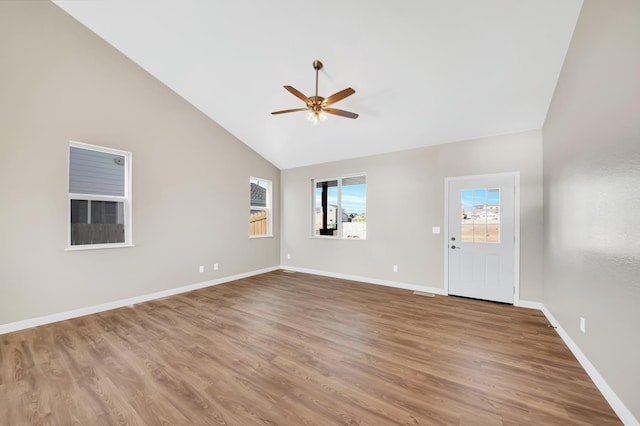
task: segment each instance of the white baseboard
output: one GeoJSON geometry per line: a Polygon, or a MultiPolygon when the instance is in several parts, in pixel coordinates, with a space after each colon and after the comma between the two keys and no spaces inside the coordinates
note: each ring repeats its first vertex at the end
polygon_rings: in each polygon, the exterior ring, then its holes
{"type": "Polygon", "coordinates": [[[520,300],[516,302],[515,301],[514,306],[532,309],[539,310],[541,311],[543,307],[543,304],[539,302],[530,301],[524,300],[520,300]]]}
{"type": "MultiPolygon", "coordinates": [[[[296,267],[285,265],[280,265],[280,269],[336,278],[373,284],[416,291],[426,292],[441,295],[449,295],[444,288],[425,286],[377,279],[365,277],[319,270],[296,267]]],[[[538,310],[542,310],[543,305],[539,302],[523,300],[520,300],[514,303],[514,306],[538,310]]]]}
{"type": "Polygon", "coordinates": [[[261,274],[280,269],[279,265],[267,268],[240,274],[224,277],[217,279],[166,290],[130,298],[73,310],[29,319],[0,325],[0,335],[29,328],[61,321],[132,305],[191,291],[261,274]]]}
{"type": "Polygon", "coordinates": [[[316,275],[361,282],[409,290],[431,293],[441,295],[448,295],[443,288],[432,287],[405,283],[371,278],[331,272],[297,267],[285,265],[280,265],[280,269],[316,275]]]}
{"type": "Polygon", "coordinates": [[[552,326],[554,326],[559,335],[571,351],[597,387],[624,425],[629,426],[640,426],[639,422],[615,393],[600,374],[595,367],[562,327],[547,308],[541,304],[541,310],[552,326]]]}

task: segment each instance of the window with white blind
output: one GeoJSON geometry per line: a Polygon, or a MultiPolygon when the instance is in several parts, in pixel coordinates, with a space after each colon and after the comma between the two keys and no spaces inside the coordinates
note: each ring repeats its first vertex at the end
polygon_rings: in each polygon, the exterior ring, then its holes
{"type": "Polygon", "coordinates": [[[131,234],[130,175],[131,153],[117,150],[79,143],[71,141],[69,151],[69,185],[68,189],[69,205],[69,248],[95,248],[128,246],[132,244],[131,234]]]}

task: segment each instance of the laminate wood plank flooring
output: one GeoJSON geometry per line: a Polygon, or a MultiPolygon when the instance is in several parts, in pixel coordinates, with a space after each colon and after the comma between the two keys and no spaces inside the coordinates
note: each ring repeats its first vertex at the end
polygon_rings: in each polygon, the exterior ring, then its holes
{"type": "Polygon", "coordinates": [[[539,311],[456,297],[420,297],[409,291],[305,274],[278,271],[128,307],[11,333],[0,336],[0,425],[463,425],[618,425],[620,421],[563,342],[539,311]]]}

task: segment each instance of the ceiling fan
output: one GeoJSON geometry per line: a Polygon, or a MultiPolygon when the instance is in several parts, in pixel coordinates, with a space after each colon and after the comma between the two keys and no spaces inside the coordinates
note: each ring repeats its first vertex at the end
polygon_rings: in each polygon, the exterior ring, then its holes
{"type": "Polygon", "coordinates": [[[285,89],[306,103],[306,108],[300,108],[277,111],[272,112],[273,115],[302,111],[307,111],[309,119],[316,122],[325,118],[325,113],[331,114],[353,119],[357,118],[358,114],[351,112],[329,107],[331,105],[355,93],[355,90],[351,88],[344,89],[326,98],[318,96],[318,72],[323,66],[322,62],[315,60],[312,65],[316,72],[315,91],[315,96],[308,97],[293,87],[291,86],[284,86],[285,89]]]}

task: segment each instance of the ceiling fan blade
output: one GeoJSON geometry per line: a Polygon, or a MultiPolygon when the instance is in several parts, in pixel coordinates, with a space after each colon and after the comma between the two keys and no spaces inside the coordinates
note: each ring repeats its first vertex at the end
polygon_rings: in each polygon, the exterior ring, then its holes
{"type": "Polygon", "coordinates": [[[327,113],[336,115],[348,118],[355,119],[359,116],[358,114],[351,112],[333,108],[324,108],[323,111],[327,113]]]}
{"type": "Polygon", "coordinates": [[[326,98],[324,102],[325,105],[330,105],[343,99],[355,93],[355,90],[349,87],[334,94],[326,98]]]}
{"type": "Polygon", "coordinates": [[[294,112],[302,111],[306,111],[309,109],[307,108],[296,108],[298,109],[293,109],[283,110],[271,112],[271,114],[275,115],[280,114],[294,112]]]}
{"type": "Polygon", "coordinates": [[[311,104],[312,103],[310,99],[302,93],[293,87],[291,86],[285,86],[283,87],[295,96],[302,100],[307,104],[311,104]]]}

